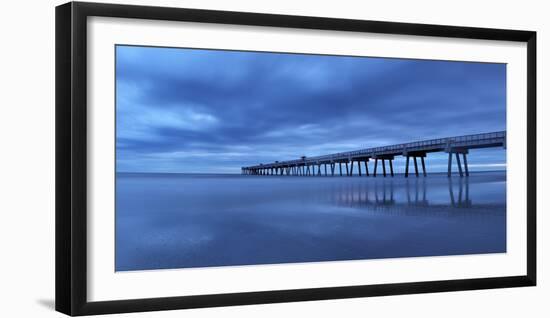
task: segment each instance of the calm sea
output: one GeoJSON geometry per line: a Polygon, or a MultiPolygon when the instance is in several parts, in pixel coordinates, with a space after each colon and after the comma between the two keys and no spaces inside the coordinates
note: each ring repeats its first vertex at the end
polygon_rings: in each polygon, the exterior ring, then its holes
{"type": "Polygon", "coordinates": [[[468,179],[454,176],[450,179],[444,174],[432,174],[425,178],[396,176],[392,178],[374,177],[318,177],[256,176],[197,174],[159,174],[121,173],[117,174],[116,201],[116,271],[175,268],[345,260],[506,252],[506,172],[473,173],[468,179]]]}

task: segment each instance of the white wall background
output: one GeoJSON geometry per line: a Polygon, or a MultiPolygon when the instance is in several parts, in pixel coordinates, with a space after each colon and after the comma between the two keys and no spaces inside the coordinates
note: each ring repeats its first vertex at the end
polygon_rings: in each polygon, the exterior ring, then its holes
{"type": "MultiPolygon", "coordinates": [[[[54,303],[54,7],[64,1],[27,0],[5,2],[0,13],[0,32],[2,43],[0,51],[0,204],[0,317],[63,317],[53,309],[54,303]]],[[[148,4],[196,8],[335,17],[485,27],[534,30],[538,32],[538,203],[539,283],[538,287],[416,295],[250,306],[120,315],[115,317],[235,317],[334,316],[357,317],[397,317],[401,316],[414,317],[548,317],[550,313],[550,278],[545,269],[550,252],[546,246],[550,239],[549,218],[546,214],[549,207],[548,192],[549,168],[543,164],[550,152],[543,138],[550,135],[550,125],[544,125],[549,116],[550,93],[545,88],[549,87],[550,30],[549,7],[546,1],[525,0],[521,1],[472,0],[452,1],[405,0],[393,1],[354,1],[350,0],[328,1],[266,0],[262,1],[242,0],[202,0],[122,1],[110,0],[117,3],[148,4]]]]}

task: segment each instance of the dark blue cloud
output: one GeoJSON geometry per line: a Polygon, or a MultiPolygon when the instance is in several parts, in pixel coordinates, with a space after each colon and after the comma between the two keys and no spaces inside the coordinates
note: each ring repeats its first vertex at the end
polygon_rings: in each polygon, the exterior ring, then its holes
{"type": "MultiPolygon", "coordinates": [[[[117,46],[116,76],[117,92],[117,171],[222,172],[239,173],[242,166],[278,160],[295,159],[302,155],[310,156],[410,141],[506,129],[506,65],[502,64],[354,57],[164,48],[117,46]]],[[[504,168],[505,151],[482,150],[470,157],[473,170],[504,168]]],[[[429,167],[432,172],[445,169],[443,155],[430,155],[429,167]]]]}

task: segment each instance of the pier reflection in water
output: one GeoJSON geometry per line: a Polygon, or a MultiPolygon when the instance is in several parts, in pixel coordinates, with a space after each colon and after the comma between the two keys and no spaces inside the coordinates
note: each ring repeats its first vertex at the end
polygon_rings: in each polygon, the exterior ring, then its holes
{"type": "MultiPolygon", "coordinates": [[[[422,207],[425,213],[429,213],[431,209],[440,211],[446,208],[467,208],[476,210],[489,208],[494,206],[485,204],[473,205],[469,195],[470,179],[447,179],[448,193],[448,202],[445,202],[444,196],[436,190],[434,196],[433,204],[429,203],[427,191],[429,182],[425,179],[398,181],[397,182],[391,179],[378,182],[362,183],[342,183],[330,190],[334,194],[333,201],[336,205],[353,207],[382,208],[393,207],[398,210],[403,208],[404,205],[411,207],[422,207]],[[397,200],[395,187],[398,189],[397,200]]],[[[441,186],[431,184],[430,188],[441,186]]]]}
{"type": "Polygon", "coordinates": [[[116,254],[116,270],[128,270],[306,262],[487,253],[501,253],[506,251],[506,183],[505,172],[486,173],[474,173],[468,178],[447,178],[445,174],[432,174],[425,178],[332,178],[214,175],[124,174],[117,175],[116,254]]]}

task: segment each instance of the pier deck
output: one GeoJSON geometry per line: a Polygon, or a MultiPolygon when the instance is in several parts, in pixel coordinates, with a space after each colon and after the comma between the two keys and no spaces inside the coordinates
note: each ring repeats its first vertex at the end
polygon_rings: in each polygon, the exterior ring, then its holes
{"type": "Polygon", "coordinates": [[[330,175],[349,176],[353,175],[354,164],[357,166],[359,176],[363,175],[362,170],[362,162],[365,168],[364,175],[370,176],[368,161],[374,160],[374,167],[372,176],[376,177],[378,172],[378,164],[380,160],[382,167],[382,173],[385,178],[388,174],[386,168],[386,160],[389,164],[389,175],[394,177],[393,161],[396,156],[406,156],[405,178],[409,175],[410,158],[414,161],[415,176],[419,176],[418,158],[421,162],[422,175],[427,176],[425,159],[428,153],[439,152],[448,153],[448,176],[451,177],[452,160],[454,154],[460,177],[469,175],[467,160],[467,155],[470,149],[501,147],[506,148],[506,131],[485,133],[433,139],[350,151],[311,157],[303,157],[294,160],[280,161],[241,168],[242,174],[250,175],[313,176],[330,175]],[[337,163],[340,170],[335,172],[337,163]],[[324,166],[324,170],[320,167],[324,166]]]}

